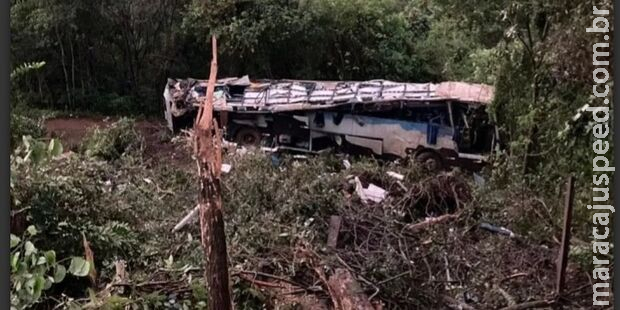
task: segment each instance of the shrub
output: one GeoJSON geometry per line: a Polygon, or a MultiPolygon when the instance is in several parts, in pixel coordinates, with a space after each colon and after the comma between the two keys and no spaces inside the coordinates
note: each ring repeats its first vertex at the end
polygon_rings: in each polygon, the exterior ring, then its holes
{"type": "Polygon", "coordinates": [[[41,119],[36,119],[25,116],[20,113],[10,113],[10,133],[11,131],[10,145],[11,149],[16,148],[23,136],[30,136],[36,138],[42,137],[44,134],[44,130],[41,119]]]}
{"type": "Polygon", "coordinates": [[[143,147],[143,137],[139,134],[135,128],[135,123],[132,119],[122,118],[107,128],[97,128],[90,136],[86,137],[81,147],[82,152],[89,156],[98,157],[107,160],[114,160],[118,159],[125,154],[141,154],[143,147]]]}
{"type": "MultiPolygon", "coordinates": [[[[62,263],[68,259],[57,260],[56,252],[52,250],[44,251],[37,249],[31,240],[38,232],[34,226],[29,226],[22,238],[12,234],[10,236],[10,263],[11,273],[10,277],[11,283],[11,309],[27,309],[39,302],[44,291],[50,289],[53,285],[63,281],[67,273],[67,267],[62,263]]],[[[83,258],[79,257],[73,257],[68,268],[68,272],[75,276],[81,277],[85,276],[89,273],[91,266],[89,262],[83,258]]]]}
{"type": "Polygon", "coordinates": [[[49,144],[29,138],[24,138],[24,143],[14,151],[11,157],[11,183],[12,211],[16,219],[12,222],[12,230],[18,230],[13,227],[13,222],[25,221],[39,228],[41,233],[32,237],[32,241],[46,248],[56,249],[61,256],[75,255],[82,252],[82,233],[90,243],[98,263],[109,263],[121,255],[130,259],[139,253],[140,236],[132,225],[137,224],[138,212],[130,207],[132,203],[139,207],[149,203],[149,195],[133,185],[131,178],[132,174],[127,172],[128,167],[114,165],[105,161],[98,161],[91,157],[77,155],[57,157],[62,151],[62,147],[57,140],[52,140],[49,144]]]}

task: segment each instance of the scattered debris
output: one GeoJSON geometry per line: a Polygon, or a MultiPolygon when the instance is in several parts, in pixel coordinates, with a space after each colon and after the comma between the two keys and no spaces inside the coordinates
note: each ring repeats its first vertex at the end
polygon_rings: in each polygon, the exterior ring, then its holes
{"type": "Polygon", "coordinates": [[[355,190],[357,194],[363,202],[366,202],[367,198],[362,184],[359,178],[360,177],[355,177],[354,180],[355,186],[356,184],[355,190]]]}
{"type": "Polygon", "coordinates": [[[513,296],[512,296],[498,285],[496,284],[495,283],[494,288],[495,290],[500,293],[507,302],[509,306],[513,306],[517,304],[516,303],[513,296]]]}
{"type": "Polygon", "coordinates": [[[466,310],[475,310],[475,308],[471,306],[457,300],[449,296],[443,294],[442,298],[446,306],[451,309],[466,310]]]}
{"type": "Polygon", "coordinates": [[[555,301],[549,300],[537,300],[539,301],[524,302],[526,303],[517,304],[503,308],[500,309],[502,310],[521,310],[539,308],[546,308],[556,305],[555,301]]]}
{"type": "Polygon", "coordinates": [[[404,180],[404,175],[391,171],[388,171],[387,174],[392,177],[400,181],[404,180]]]}
{"type": "Polygon", "coordinates": [[[426,228],[431,225],[448,221],[454,219],[459,218],[457,217],[461,214],[447,214],[436,217],[431,217],[427,218],[423,221],[415,224],[409,224],[405,227],[410,231],[415,232],[426,228]]]}
{"type": "Polygon", "coordinates": [[[222,143],[222,147],[227,149],[229,148],[236,149],[238,145],[237,143],[233,142],[223,139],[222,143]]]}
{"type": "Polygon", "coordinates": [[[229,173],[231,171],[232,167],[230,164],[227,164],[223,163],[221,167],[221,171],[224,173],[229,173]]]}
{"type": "Polygon", "coordinates": [[[327,246],[333,249],[337,247],[338,235],[339,234],[342,220],[343,219],[339,216],[334,215],[330,217],[327,246]]]}
{"type": "Polygon", "coordinates": [[[328,283],[329,289],[335,310],[374,310],[374,308],[360,286],[348,270],[340,268],[335,270],[334,274],[329,278],[328,283]]]}
{"type": "Polygon", "coordinates": [[[494,225],[487,223],[481,223],[479,228],[485,229],[485,230],[507,236],[511,238],[516,238],[517,236],[515,233],[503,227],[494,226],[494,225]]]}
{"type": "Polygon", "coordinates": [[[349,169],[351,168],[351,164],[348,160],[344,159],[343,162],[344,167],[345,165],[345,169],[349,169]]]}
{"type": "Polygon", "coordinates": [[[277,147],[272,147],[274,148],[266,147],[261,147],[261,151],[268,153],[275,153],[280,149],[277,147]]]}
{"type": "Polygon", "coordinates": [[[379,203],[385,199],[387,195],[387,191],[373,184],[369,184],[368,188],[364,190],[365,192],[366,197],[376,203],[379,203]]]}
{"type": "Polygon", "coordinates": [[[242,156],[246,155],[248,153],[248,149],[247,148],[242,146],[242,147],[239,148],[235,151],[237,155],[242,156]]]}
{"type": "Polygon", "coordinates": [[[363,202],[367,202],[369,200],[378,203],[382,202],[387,196],[387,191],[373,184],[369,184],[368,188],[363,188],[362,184],[359,177],[355,177],[356,192],[363,202]]]}
{"type": "Polygon", "coordinates": [[[400,181],[396,181],[396,183],[402,190],[403,188],[403,191],[407,192],[408,190],[408,188],[400,181]]]}
{"type": "Polygon", "coordinates": [[[195,208],[194,208],[176,225],[175,226],[172,231],[174,233],[178,232],[186,225],[199,213],[200,207],[198,204],[195,208]]]}

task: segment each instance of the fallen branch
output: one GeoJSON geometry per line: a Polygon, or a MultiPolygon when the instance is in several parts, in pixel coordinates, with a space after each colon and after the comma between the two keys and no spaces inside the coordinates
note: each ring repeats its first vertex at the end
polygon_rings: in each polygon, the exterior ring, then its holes
{"type": "Polygon", "coordinates": [[[387,174],[392,177],[400,181],[404,180],[404,175],[391,171],[388,171],[387,174]]]}
{"type": "Polygon", "coordinates": [[[521,310],[538,308],[542,308],[549,307],[555,304],[555,302],[547,300],[538,300],[540,301],[535,301],[527,302],[510,306],[503,308],[500,309],[502,310],[521,310]]]}
{"type": "Polygon", "coordinates": [[[276,288],[286,288],[286,287],[279,284],[263,281],[240,274],[237,274],[238,277],[242,279],[252,283],[256,285],[261,286],[276,288]]]}
{"type": "Polygon", "coordinates": [[[411,271],[407,271],[402,273],[401,273],[397,275],[390,277],[381,281],[376,284],[379,285],[386,283],[404,276],[412,274],[411,273],[411,271]]]}
{"type": "MultiPolygon", "coordinates": [[[[360,275],[358,275],[359,280],[360,280],[366,284],[373,287],[375,291],[369,298],[371,301],[380,291],[380,290],[378,286],[371,282],[367,279],[360,275]]],[[[345,262],[340,256],[336,254],[336,257],[339,262],[346,268],[351,272],[354,272],[354,269],[345,262]]]]}
{"type": "Polygon", "coordinates": [[[172,231],[174,233],[178,232],[179,231],[185,226],[199,213],[200,209],[200,205],[198,205],[193,209],[180,221],[176,224],[172,231]]]}
{"type": "Polygon", "coordinates": [[[516,278],[521,277],[525,277],[530,275],[527,273],[515,273],[517,274],[513,274],[499,281],[502,282],[516,278]]]}
{"type": "Polygon", "coordinates": [[[446,295],[442,295],[441,297],[443,300],[445,305],[450,308],[452,309],[465,310],[476,310],[476,308],[462,302],[458,301],[455,299],[451,297],[446,295]]]}
{"type": "Polygon", "coordinates": [[[516,303],[513,296],[512,296],[507,292],[503,289],[497,285],[494,286],[495,290],[501,294],[508,303],[509,306],[513,306],[517,304],[516,303]]]}
{"type": "Polygon", "coordinates": [[[415,232],[420,230],[425,229],[430,226],[435,224],[445,222],[459,217],[460,213],[456,214],[447,214],[440,216],[432,218],[427,218],[425,221],[414,224],[409,224],[405,226],[405,229],[415,232]]]}
{"type": "Polygon", "coordinates": [[[257,271],[248,271],[242,270],[235,273],[231,274],[231,276],[237,276],[242,277],[242,274],[245,274],[254,275],[254,277],[259,276],[265,277],[285,282],[295,286],[302,287],[302,285],[298,283],[283,277],[278,276],[271,274],[261,272],[257,271]]]}
{"type": "Polygon", "coordinates": [[[335,270],[334,274],[329,278],[328,283],[334,304],[335,309],[340,310],[350,310],[359,309],[374,310],[374,308],[360,286],[348,270],[341,268],[335,270]]]}
{"type": "Polygon", "coordinates": [[[515,238],[519,237],[515,233],[508,229],[503,227],[499,227],[488,223],[481,223],[479,227],[490,232],[496,233],[498,234],[507,236],[511,238],[515,238]]]}

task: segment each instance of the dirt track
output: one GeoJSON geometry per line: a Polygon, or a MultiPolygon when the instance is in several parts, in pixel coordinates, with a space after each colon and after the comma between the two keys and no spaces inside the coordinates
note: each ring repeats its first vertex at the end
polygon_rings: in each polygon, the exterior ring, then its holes
{"type": "MultiPolygon", "coordinates": [[[[75,151],[84,138],[96,128],[105,128],[114,122],[119,118],[101,117],[88,117],[72,118],[65,117],[61,118],[53,118],[46,120],[45,127],[48,138],[55,137],[60,139],[66,149],[75,151]]],[[[170,159],[179,163],[187,163],[191,161],[187,154],[170,142],[170,135],[164,121],[144,120],[136,121],[136,128],[144,138],[145,142],[145,157],[152,160],[156,163],[170,159]]]]}

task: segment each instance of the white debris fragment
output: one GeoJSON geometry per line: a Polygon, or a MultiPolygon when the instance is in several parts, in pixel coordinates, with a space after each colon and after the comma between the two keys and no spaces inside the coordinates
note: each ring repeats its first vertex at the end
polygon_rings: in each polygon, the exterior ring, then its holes
{"type": "Polygon", "coordinates": [[[376,203],[379,203],[384,200],[387,194],[387,191],[373,184],[369,184],[368,188],[364,190],[365,192],[366,197],[376,203]]]}
{"type": "Polygon", "coordinates": [[[361,182],[358,177],[355,177],[354,181],[355,181],[356,186],[355,190],[358,195],[362,201],[362,202],[366,202],[367,200],[363,186],[361,182]]]}
{"type": "Polygon", "coordinates": [[[222,145],[225,148],[236,148],[238,144],[237,143],[225,140],[223,140],[222,145]]]}
{"type": "Polygon", "coordinates": [[[343,164],[345,167],[345,169],[349,169],[351,168],[351,164],[348,160],[344,159],[346,160],[343,160],[343,164]]]}
{"type": "Polygon", "coordinates": [[[154,182],[152,180],[148,178],[145,178],[142,180],[148,184],[152,184],[154,182]]]}
{"type": "Polygon", "coordinates": [[[172,232],[175,233],[179,231],[189,222],[198,214],[200,209],[200,205],[198,205],[193,209],[173,228],[172,232]]]}
{"type": "Polygon", "coordinates": [[[277,147],[270,148],[268,147],[261,147],[261,150],[264,152],[268,152],[273,153],[278,151],[280,149],[277,147]]]}
{"type": "Polygon", "coordinates": [[[229,173],[231,171],[232,167],[230,164],[223,163],[221,167],[221,172],[224,173],[229,173]]]}
{"type": "Polygon", "coordinates": [[[376,203],[380,203],[385,199],[387,195],[387,191],[373,184],[369,184],[368,188],[363,188],[362,184],[358,177],[355,177],[356,192],[363,202],[372,201],[376,203]]]}
{"type": "Polygon", "coordinates": [[[246,148],[242,146],[241,148],[236,149],[236,154],[240,156],[242,156],[246,154],[247,154],[248,151],[247,148],[246,148]]]}
{"type": "Polygon", "coordinates": [[[388,171],[387,174],[392,177],[400,181],[404,180],[404,175],[391,171],[388,171]]]}
{"type": "Polygon", "coordinates": [[[301,155],[297,154],[299,155],[294,155],[293,158],[298,159],[306,159],[309,157],[305,155],[301,155]]]}

